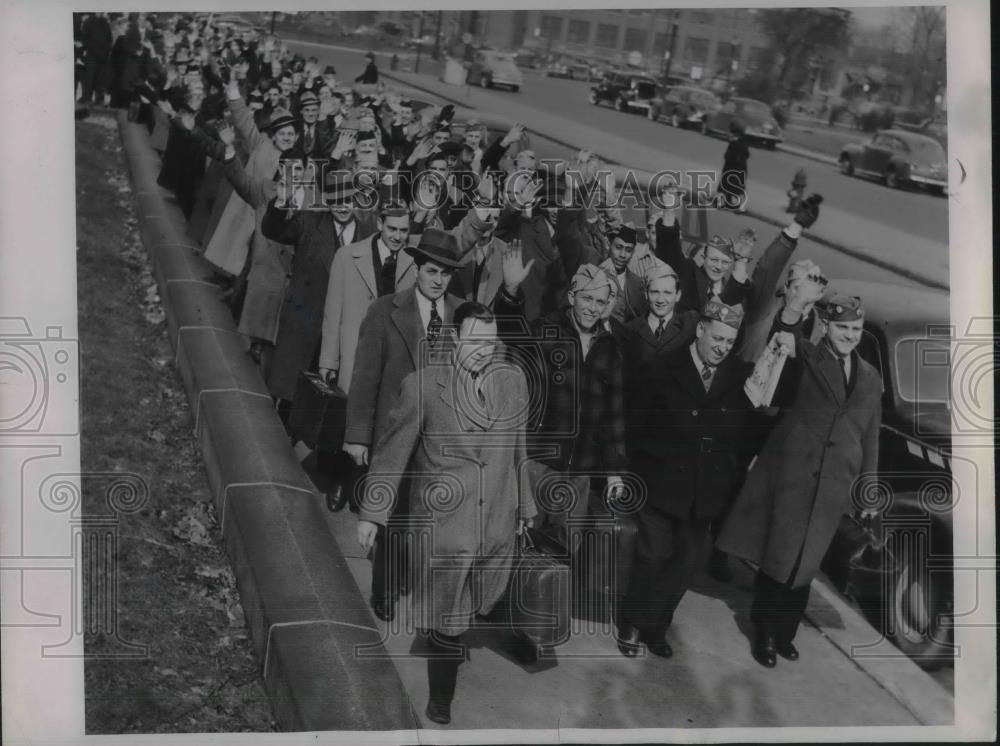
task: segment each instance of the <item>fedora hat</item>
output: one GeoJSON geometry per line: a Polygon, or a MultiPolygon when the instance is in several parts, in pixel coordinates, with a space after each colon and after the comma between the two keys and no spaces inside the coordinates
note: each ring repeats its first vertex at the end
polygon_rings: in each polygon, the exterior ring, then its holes
{"type": "Polygon", "coordinates": [[[422,233],[416,246],[409,246],[405,248],[408,254],[416,259],[421,256],[445,267],[452,268],[460,267],[459,255],[457,241],[450,233],[434,228],[429,228],[422,233]]]}
{"type": "Polygon", "coordinates": [[[322,192],[323,202],[328,203],[334,201],[339,201],[354,195],[356,191],[351,174],[348,172],[336,170],[331,170],[324,173],[324,180],[322,192]]]}
{"type": "Polygon", "coordinates": [[[275,110],[274,115],[269,122],[267,128],[268,134],[273,134],[285,126],[296,126],[298,119],[292,115],[283,111],[279,112],[275,110]]]}

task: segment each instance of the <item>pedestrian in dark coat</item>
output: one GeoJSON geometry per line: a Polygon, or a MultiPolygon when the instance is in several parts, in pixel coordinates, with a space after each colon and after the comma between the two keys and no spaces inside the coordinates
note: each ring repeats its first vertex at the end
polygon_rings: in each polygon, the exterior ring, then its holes
{"type": "Polygon", "coordinates": [[[694,343],[653,359],[643,370],[637,392],[630,400],[637,410],[629,434],[629,465],[646,486],[645,500],[637,517],[639,531],[635,562],[618,620],[621,652],[627,656],[637,655],[639,642],[645,642],[651,653],[668,658],[673,652],[664,635],[696,569],[702,550],[709,548],[709,524],[740,487],[754,447],[749,437],[753,407],[743,390],[753,365],[729,356],[742,318],[742,309],[711,301],[703,311],[694,343]]]}
{"type": "Polygon", "coordinates": [[[374,54],[370,52],[366,53],[367,64],[362,74],[356,77],[354,82],[364,84],[377,84],[379,80],[379,75],[375,60],[374,54]]]}
{"type": "Polygon", "coordinates": [[[82,102],[89,103],[94,102],[100,104],[104,102],[104,95],[110,82],[109,60],[113,42],[112,30],[106,13],[96,13],[87,17],[82,26],[82,40],[84,55],[84,72],[82,82],[82,102]]]}
{"type": "Polygon", "coordinates": [[[824,306],[825,335],[817,345],[804,340],[799,323],[807,307],[822,298],[824,287],[818,278],[804,277],[787,290],[784,307],[774,326],[776,330],[791,330],[795,356],[787,361],[777,396],[782,411],[727,518],[717,544],[720,549],[758,564],[752,619],[757,630],[752,653],[763,666],[775,666],[776,654],[794,660],[799,656],[792,642],[808,600],[809,588],[843,516],[852,512],[851,494],[858,477],[877,471],[882,389],[880,374],[855,351],[862,334],[864,311],[859,298],[835,297],[824,306]]]}
{"type": "Polygon", "coordinates": [[[723,207],[741,212],[745,211],[747,168],[750,152],[748,143],[745,134],[745,127],[741,122],[733,121],[730,126],[732,137],[724,155],[723,167],[718,186],[718,190],[723,207]]]}

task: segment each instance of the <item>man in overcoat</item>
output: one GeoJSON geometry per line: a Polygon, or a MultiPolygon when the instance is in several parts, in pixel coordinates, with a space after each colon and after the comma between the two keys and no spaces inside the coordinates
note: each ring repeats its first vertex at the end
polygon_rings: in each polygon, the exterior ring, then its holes
{"type": "Polygon", "coordinates": [[[792,332],[795,356],[787,361],[778,390],[779,417],[729,514],[717,543],[720,549],[758,564],[751,618],[756,629],[752,655],[765,667],[774,667],[777,654],[791,661],[799,657],[793,641],[808,601],[810,585],[837,529],[842,516],[851,512],[851,490],[858,477],[877,470],[882,386],[880,374],[855,351],[863,332],[864,310],[860,298],[837,296],[817,307],[826,331],[817,344],[804,340],[800,326],[804,312],[823,297],[824,287],[818,278],[806,276],[789,287],[775,330],[792,332]]]}
{"type": "Polygon", "coordinates": [[[621,653],[629,657],[637,655],[641,641],[652,654],[667,658],[673,651],[665,637],[676,608],[688,588],[703,549],[709,548],[709,523],[740,487],[754,447],[746,435],[752,422],[752,407],[743,387],[754,366],[730,355],[742,317],[742,309],[711,300],[704,308],[693,343],[657,358],[644,368],[638,392],[630,401],[640,410],[629,438],[629,463],[645,484],[646,498],[637,517],[639,531],[636,555],[628,590],[622,602],[618,621],[621,653]]]}
{"type": "Polygon", "coordinates": [[[528,408],[528,385],[521,369],[498,356],[497,324],[492,312],[482,304],[466,301],[455,310],[454,321],[459,336],[450,358],[406,375],[390,418],[373,451],[370,476],[382,489],[365,490],[358,526],[358,539],[364,549],[372,547],[379,526],[385,527],[391,513],[391,495],[402,488],[402,474],[410,477],[409,511],[417,533],[422,525],[430,534],[429,546],[416,554],[412,604],[414,625],[430,637],[432,653],[428,658],[429,699],[426,714],[433,722],[448,724],[461,656],[459,636],[470,627],[476,614],[487,615],[502,597],[508,585],[518,522],[530,520],[536,511],[526,482],[518,477],[525,455],[525,431],[528,408]]]}

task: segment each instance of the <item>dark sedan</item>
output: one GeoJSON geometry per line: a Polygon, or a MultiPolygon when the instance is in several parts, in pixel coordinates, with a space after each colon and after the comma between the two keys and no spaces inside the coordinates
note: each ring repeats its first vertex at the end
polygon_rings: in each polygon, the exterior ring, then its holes
{"type": "Polygon", "coordinates": [[[859,174],[878,178],[891,188],[903,188],[907,186],[922,186],[943,195],[947,188],[947,155],[938,141],[928,136],[898,129],[888,129],[876,132],[870,141],[863,143],[850,143],[843,148],[838,159],[840,170],[846,175],[859,174]]]}
{"type": "Polygon", "coordinates": [[[677,85],[668,89],[665,94],[652,102],[648,111],[648,118],[653,121],[665,121],[675,127],[684,128],[701,128],[704,118],[722,106],[717,96],[710,91],[693,86],[677,85]]]}
{"type": "Polygon", "coordinates": [[[731,98],[703,119],[701,130],[704,134],[729,136],[731,123],[739,122],[744,126],[747,139],[751,142],[760,144],[772,150],[777,144],[783,141],[782,131],[772,113],[770,106],[763,102],[744,98],[731,98]]]}

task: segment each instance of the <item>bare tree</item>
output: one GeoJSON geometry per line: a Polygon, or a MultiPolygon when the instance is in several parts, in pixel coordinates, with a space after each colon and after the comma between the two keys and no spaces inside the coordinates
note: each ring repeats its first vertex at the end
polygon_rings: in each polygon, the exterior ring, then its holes
{"type": "Polygon", "coordinates": [[[778,8],[761,10],[759,17],[761,24],[779,60],[776,81],[777,88],[784,93],[795,93],[804,86],[810,75],[809,62],[811,57],[824,49],[845,49],[852,31],[851,12],[835,8],[778,8]]]}
{"type": "Polygon", "coordinates": [[[909,64],[904,74],[912,90],[911,102],[914,107],[921,108],[927,107],[939,83],[944,83],[946,72],[946,21],[945,8],[940,6],[909,6],[893,9],[893,23],[900,35],[903,48],[908,50],[909,64]]]}

